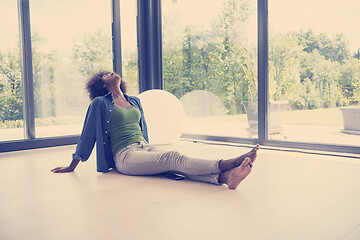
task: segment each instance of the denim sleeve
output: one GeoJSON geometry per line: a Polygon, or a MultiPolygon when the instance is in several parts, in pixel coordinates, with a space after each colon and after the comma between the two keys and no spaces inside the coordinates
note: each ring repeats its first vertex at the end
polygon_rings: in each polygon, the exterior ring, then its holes
{"type": "Polygon", "coordinates": [[[81,160],[83,162],[87,160],[90,156],[95,144],[96,138],[96,129],[95,125],[97,112],[98,110],[97,103],[93,101],[89,106],[86,115],[81,135],[80,136],[76,149],[75,153],[72,155],[73,159],[81,160]]]}
{"type": "Polygon", "coordinates": [[[149,141],[147,126],[145,119],[145,118],[142,106],[139,98],[135,98],[138,104],[138,107],[140,111],[141,115],[141,121],[140,125],[144,138],[148,143],[149,141]]]}

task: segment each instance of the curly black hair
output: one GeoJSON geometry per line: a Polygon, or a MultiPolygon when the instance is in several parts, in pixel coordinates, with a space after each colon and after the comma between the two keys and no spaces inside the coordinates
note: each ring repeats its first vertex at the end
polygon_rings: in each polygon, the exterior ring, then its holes
{"type": "MultiPolygon", "coordinates": [[[[89,94],[89,98],[92,100],[97,97],[99,96],[103,96],[107,94],[109,92],[107,88],[104,88],[104,83],[102,77],[111,72],[105,71],[99,71],[91,76],[88,80],[86,84],[86,89],[89,94]]],[[[126,83],[122,80],[120,86],[121,91],[124,93],[128,92],[127,91],[126,83]]]]}

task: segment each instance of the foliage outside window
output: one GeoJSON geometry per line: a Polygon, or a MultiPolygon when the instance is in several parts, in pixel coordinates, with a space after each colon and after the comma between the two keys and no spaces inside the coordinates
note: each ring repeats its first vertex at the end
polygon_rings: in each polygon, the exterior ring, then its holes
{"type": "Polygon", "coordinates": [[[184,28],[181,44],[179,44],[170,37],[174,31],[178,30],[177,26],[171,24],[177,20],[171,16],[165,15],[163,19],[163,66],[165,89],[171,92],[179,98],[185,94],[194,90],[207,90],[218,96],[223,102],[228,110],[228,114],[235,114],[244,113],[244,109],[241,102],[248,100],[257,100],[257,68],[256,64],[257,52],[255,47],[251,47],[247,40],[246,31],[246,23],[250,14],[250,3],[246,1],[225,1],[222,12],[212,20],[210,29],[201,29],[201,26],[189,25],[184,28]]]}
{"type": "MultiPolygon", "coordinates": [[[[218,16],[214,16],[211,29],[203,30],[189,25],[184,29],[181,44],[176,44],[170,36],[176,25],[171,23],[177,21],[166,15],[163,20],[164,29],[163,50],[164,74],[165,89],[171,92],[179,98],[188,92],[195,90],[208,90],[220,97],[226,106],[230,114],[244,113],[241,101],[252,101],[257,99],[257,52],[256,48],[247,43],[245,28],[250,15],[255,14],[251,11],[251,2],[244,0],[240,1],[230,0],[224,2],[223,10],[218,16]]],[[[316,34],[311,30],[306,31],[292,32],[285,34],[272,32],[269,45],[270,100],[288,100],[293,109],[309,109],[345,106],[359,103],[360,62],[356,54],[349,50],[348,41],[344,35],[340,33],[332,37],[324,33],[316,34]]]]}

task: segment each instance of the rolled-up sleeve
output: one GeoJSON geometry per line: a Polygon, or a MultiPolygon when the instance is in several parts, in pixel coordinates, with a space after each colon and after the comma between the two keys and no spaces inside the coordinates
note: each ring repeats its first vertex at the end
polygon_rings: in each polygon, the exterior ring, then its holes
{"type": "Polygon", "coordinates": [[[89,106],[86,114],[83,127],[82,132],[78,141],[75,153],[72,156],[73,159],[80,160],[83,162],[87,160],[90,156],[95,144],[96,138],[96,129],[95,124],[98,107],[97,108],[98,103],[94,100],[89,106]]]}

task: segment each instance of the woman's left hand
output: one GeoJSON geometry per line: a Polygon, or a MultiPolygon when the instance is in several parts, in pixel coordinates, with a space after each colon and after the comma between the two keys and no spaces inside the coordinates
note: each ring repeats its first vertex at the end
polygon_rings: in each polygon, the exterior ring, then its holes
{"type": "Polygon", "coordinates": [[[74,170],[74,168],[72,168],[69,166],[65,167],[58,167],[51,170],[53,173],[60,173],[73,172],[74,170]]]}

